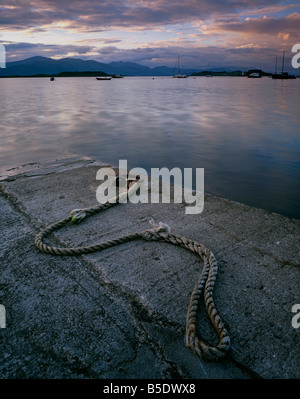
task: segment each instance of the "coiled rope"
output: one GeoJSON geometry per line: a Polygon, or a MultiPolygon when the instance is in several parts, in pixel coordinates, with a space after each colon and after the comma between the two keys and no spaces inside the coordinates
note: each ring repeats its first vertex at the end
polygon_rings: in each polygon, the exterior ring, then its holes
{"type": "Polygon", "coordinates": [[[190,239],[171,234],[169,226],[160,222],[157,226],[151,218],[150,222],[153,228],[145,230],[141,232],[119,237],[115,239],[84,247],[75,247],[63,248],[51,246],[43,243],[43,239],[54,231],[59,229],[71,222],[78,223],[82,220],[100,211],[103,211],[120,202],[120,200],[134,191],[139,187],[138,180],[133,180],[127,181],[127,191],[114,198],[115,201],[112,201],[92,207],[84,209],[76,209],[71,212],[69,216],[49,226],[37,234],[35,238],[35,244],[40,251],[53,255],[68,256],[80,255],[102,250],[127,242],[140,239],[148,241],[156,241],[167,242],[187,249],[199,255],[204,264],[202,271],[194,288],[191,295],[188,307],[186,319],[186,329],[185,338],[186,346],[191,348],[202,358],[209,360],[218,360],[224,357],[230,349],[230,338],[218,313],[213,298],[213,292],[218,270],[217,262],[213,253],[203,245],[190,239]],[[205,305],[211,322],[215,329],[219,337],[219,342],[217,346],[212,346],[200,340],[196,333],[196,327],[198,310],[202,291],[203,293],[205,305]]]}

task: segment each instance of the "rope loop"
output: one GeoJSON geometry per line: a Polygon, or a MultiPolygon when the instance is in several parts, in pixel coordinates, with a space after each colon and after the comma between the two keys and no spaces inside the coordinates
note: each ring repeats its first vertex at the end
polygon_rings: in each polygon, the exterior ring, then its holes
{"type": "MultiPolygon", "coordinates": [[[[106,203],[85,209],[75,209],[71,211],[70,216],[51,225],[38,233],[35,238],[35,244],[40,251],[50,254],[60,256],[75,256],[103,250],[110,247],[134,240],[142,239],[148,241],[162,241],[177,245],[196,253],[204,263],[202,271],[192,292],[187,310],[185,340],[186,346],[193,349],[199,357],[211,360],[219,360],[227,354],[230,348],[230,337],[217,311],[213,298],[213,292],[216,280],[218,269],[217,262],[212,252],[202,244],[185,237],[181,237],[171,233],[171,229],[167,224],[160,222],[157,225],[152,218],[148,221],[153,228],[136,233],[85,247],[69,248],[61,248],[48,245],[43,242],[43,239],[54,231],[59,229],[66,225],[70,222],[75,223],[79,223],[84,219],[102,210],[106,210],[115,203],[106,203]],[[199,305],[202,295],[211,322],[215,329],[219,337],[219,344],[216,346],[212,346],[200,340],[196,332],[197,328],[197,316],[199,312],[199,305]]],[[[136,190],[140,178],[137,179],[128,181],[127,192],[123,193],[117,197],[115,202],[118,203],[122,195],[130,195],[130,191],[136,190]]]]}

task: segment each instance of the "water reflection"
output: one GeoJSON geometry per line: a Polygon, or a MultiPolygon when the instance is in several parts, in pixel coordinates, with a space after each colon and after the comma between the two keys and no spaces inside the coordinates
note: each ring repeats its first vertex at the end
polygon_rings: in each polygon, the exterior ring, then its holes
{"type": "Polygon", "coordinates": [[[209,79],[200,78],[179,80],[168,78],[129,78],[112,80],[108,82],[98,81],[92,78],[61,78],[52,83],[47,79],[1,79],[1,128],[0,161],[2,167],[9,167],[28,162],[40,161],[46,156],[56,158],[72,152],[93,157],[101,161],[116,164],[119,159],[127,159],[129,168],[139,166],[149,171],[153,167],[178,167],[205,168],[205,187],[206,191],[252,205],[279,212],[292,217],[300,217],[298,205],[300,199],[299,128],[300,123],[299,106],[299,92],[300,80],[279,82],[266,78],[255,80],[244,78],[220,78],[209,79]]]}

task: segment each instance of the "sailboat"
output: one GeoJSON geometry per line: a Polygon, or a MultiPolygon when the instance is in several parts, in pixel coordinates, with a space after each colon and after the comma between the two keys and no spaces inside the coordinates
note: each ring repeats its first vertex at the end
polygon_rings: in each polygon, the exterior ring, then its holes
{"type": "Polygon", "coordinates": [[[205,76],[208,77],[213,77],[213,75],[209,67],[209,66],[208,64],[207,71],[207,72],[205,76]]]}
{"type": "Polygon", "coordinates": [[[189,77],[185,74],[181,74],[180,69],[180,63],[179,54],[178,56],[178,68],[177,66],[178,71],[177,74],[173,75],[173,78],[186,78],[189,77]]]}
{"type": "Polygon", "coordinates": [[[272,79],[296,79],[296,76],[294,75],[289,75],[288,72],[284,72],[284,65],[285,55],[285,51],[283,51],[282,62],[282,69],[281,73],[277,73],[277,57],[276,55],[275,73],[276,74],[272,74],[272,79]]]}

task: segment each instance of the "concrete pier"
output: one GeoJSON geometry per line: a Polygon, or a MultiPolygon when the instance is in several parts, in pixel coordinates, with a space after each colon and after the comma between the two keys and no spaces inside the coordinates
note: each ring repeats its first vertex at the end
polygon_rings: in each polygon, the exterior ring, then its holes
{"type": "MultiPolygon", "coordinates": [[[[245,379],[258,378],[285,379],[300,378],[300,328],[292,327],[293,305],[300,303],[299,281],[300,221],[206,194],[204,210],[200,215],[185,215],[184,204],[119,204],[84,221],[78,225],[70,225],[54,233],[50,241],[57,246],[84,246],[146,229],[150,218],[167,223],[174,233],[200,242],[213,252],[218,262],[219,272],[215,289],[215,303],[231,337],[232,347],[228,357],[217,363],[202,360],[184,344],[185,320],[189,298],[203,265],[197,256],[179,247],[157,242],[133,241],[99,252],[72,257],[60,257],[42,253],[34,245],[35,235],[46,226],[68,216],[71,210],[96,205],[96,172],[102,165],[90,159],[74,157],[46,164],[28,164],[2,174],[0,185],[0,302],[5,308],[6,328],[0,328],[0,378],[76,378],[154,378],[245,379]]],[[[217,344],[217,337],[210,324],[203,304],[199,314],[199,335],[212,344],[217,344]]]]}

